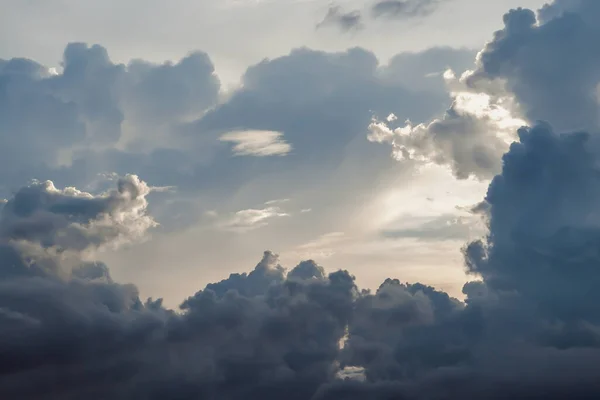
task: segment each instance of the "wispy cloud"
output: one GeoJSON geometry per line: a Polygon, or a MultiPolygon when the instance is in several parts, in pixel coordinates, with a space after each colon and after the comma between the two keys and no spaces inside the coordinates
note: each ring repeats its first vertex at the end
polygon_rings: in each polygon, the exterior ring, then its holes
{"type": "Polygon", "coordinates": [[[418,218],[415,220],[409,221],[401,226],[393,227],[382,230],[382,235],[387,238],[399,239],[410,238],[427,241],[452,240],[466,240],[481,236],[485,233],[485,227],[482,220],[477,216],[464,216],[448,214],[433,218],[418,218]]]}
{"type": "Polygon", "coordinates": [[[223,134],[218,140],[235,143],[231,151],[237,156],[256,156],[260,157],[269,156],[283,156],[291,152],[292,146],[283,140],[283,135],[281,132],[261,130],[247,130],[245,131],[236,131],[223,134]]]}
{"type": "Polygon", "coordinates": [[[385,17],[395,19],[403,19],[427,16],[434,12],[443,0],[383,0],[375,3],[371,8],[371,15],[375,18],[385,17]]]}
{"type": "Polygon", "coordinates": [[[345,32],[349,31],[358,30],[363,27],[362,20],[362,15],[359,10],[343,11],[341,7],[336,5],[329,6],[329,8],[327,13],[321,22],[316,25],[317,29],[327,26],[334,26],[345,32]]]}
{"type": "Polygon", "coordinates": [[[291,216],[278,207],[267,207],[262,209],[246,209],[235,212],[233,215],[223,221],[219,224],[220,228],[226,230],[242,233],[246,232],[266,226],[273,220],[277,218],[291,216]]]}
{"type": "Polygon", "coordinates": [[[268,205],[269,205],[285,203],[289,202],[291,200],[288,198],[285,198],[281,199],[276,199],[267,201],[263,204],[268,205]]]}

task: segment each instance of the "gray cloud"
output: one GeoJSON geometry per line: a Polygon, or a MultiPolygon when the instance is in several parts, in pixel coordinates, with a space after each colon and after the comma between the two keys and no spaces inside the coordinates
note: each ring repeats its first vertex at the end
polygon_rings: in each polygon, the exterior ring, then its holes
{"type": "MultiPolygon", "coordinates": [[[[8,168],[0,168],[2,198],[33,177],[43,180],[50,179],[60,186],[83,186],[104,172],[131,173],[145,177],[152,186],[176,186],[180,199],[202,195],[209,210],[221,204],[223,197],[235,199],[235,192],[252,180],[264,189],[260,199],[249,198],[229,205],[230,209],[245,209],[269,197],[289,196],[291,191],[302,192],[316,185],[333,185],[341,181],[339,166],[343,163],[361,166],[360,172],[351,171],[355,185],[374,183],[373,176],[386,171],[394,162],[384,156],[386,149],[364,142],[364,128],[374,114],[384,116],[394,111],[401,119],[409,118],[417,123],[428,120],[447,106],[448,98],[441,79],[418,77],[418,68],[404,67],[410,63],[427,66],[427,72],[441,71],[448,66],[458,69],[463,61],[472,58],[468,52],[448,49],[409,54],[388,66],[381,65],[372,53],[359,48],[337,53],[298,49],[285,56],[263,61],[249,68],[242,80],[244,85],[217,105],[219,84],[208,56],[198,51],[175,63],[153,64],[138,59],[125,65],[112,63],[103,47],[71,44],[65,52],[63,68],[53,75],[46,68],[29,60],[10,60],[3,63],[4,79],[15,79],[21,89],[4,92],[7,105],[17,104],[20,91],[54,101],[73,115],[21,107],[7,113],[0,124],[12,121],[5,131],[20,132],[4,144],[5,160],[15,159],[8,168]],[[218,140],[226,133],[239,132],[281,132],[284,136],[267,142],[260,140],[226,142],[218,140]],[[231,150],[258,155],[287,153],[286,157],[231,157],[231,150]],[[281,182],[295,181],[293,188],[258,181],[267,176],[281,182]],[[55,135],[71,135],[63,139],[53,138],[50,144],[43,141],[55,135]],[[55,129],[48,117],[60,118],[55,129]],[[67,115],[73,122],[67,130],[67,115]],[[42,139],[39,132],[48,132],[42,139]]],[[[184,222],[170,223],[167,219],[180,213],[181,200],[176,209],[157,199],[151,203],[152,211],[167,228],[184,222]]],[[[188,224],[198,219],[190,215],[184,219],[188,224]]],[[[312,204],[311,209],[327,211],[312,204]]],[[[341,190],[330,190],[341,195],[341,190]]]]}
{"type": "MultiPolygon", "coordinates": [[[[151,189],[135,175],[128,175],[118,180],[117,188],[96,196],[73,188],[57,189],[51,181],[35,182],[29,186],[22,188],[4,205],[0,214],[0,242],[1,252],[19,265],[28,264],[30,268],[52,274],[69,276],[82,261],[81,254],[102,248],[118,246],[142,239],[148,230],[157,225],[153,218],[146,214],[148,204],[146,198],[151,189]],[[17,254],[26,254],[25,258],[18,259],[17,254]]],[[[17,268],[9,263],[0,263],[0,275],[9,274],[17,268]]],[[[88,264],[86,272],[102,276],[109,275],[88,264]]]]}
{"type": "Polygon", "coordinates": [[[403,128],[398,128],[392,131],[385,123],[373,122],[370,126],[368,139],[375,142],[388,142],[392,144],[396,158],[400,159],[432,161],[440,165],[449,165],[458,179],[466,179],[473,176],[481,178],[490,178],[500,171],[501,163],[500,157],[508,147],[507,143],[497,135],[499,128],[491,118],[486,116],[478,116],[461,109],[454,103],[446,112],[442,119],[436,119],[427,125],[421,124],[414,127],[409,125],[403,128]]]}
{"type": "MultiPolygon", "coordinates": [[[[0,353],[4,361],[0,373],[0,394],[6,397],[79,398],[94,396],[117,398],[277,398],[286,395],[296,399],[329,398],[532,398],[551,390],[556,399],[568,394],[583,398],[600,394],[593,366],[600,360],[598,351],[600,314],[595,297],[598,231],[595,217],[600,189],[596,168],[598,155],[587,144],[588,134],[556,134],[546,124],[519,130],[519,141],[506,153],[501,173],[491,183],[486,197],[489,235],[465,248],[466,264],[483,281],[466,283],[464,303],[430,287],[387,279],[377,291],[359,290],[347,270],[329,273],[312,261],[304,261],[287,274],[274,253],[268,251],[250,273],[235,274],[208,286],[182,302],[180,314],[163,308],[160,300],[141,301],[134,286],[114,284],[105,265],[91,262],[75,268],[76,273],[63,277],[51,273],[5,274],[0,278],[0,353]]],[[[69,206],[77,210],[66,214],[81,219],[96,213],[63,193],[54,201],[43,203],[45,212],[63,215],[69,206]]],[[[17,194],[6,203],[11,215],[17,213],[16,203],[38,204],[17,194]]],[[[1,264],[14,269],[30,268],[3,255],[1,264]]],[[[19,260],[29,255],[27,247],[13,247],[19,260]]]]}
{"type": "Polygon", "coordinates": [[[443,0],[383,0],[377,2],[371,6],[371,13],[374,18],[407,19],[409,18],[422,17],[432,14],[443,0]]]}
{"type": "Polygon", "coordinates": [[[515,95],[524,114],[532,123],[538,120],[548,121],[558,130],[598,130],[598,113],[597,86],[600,81],[599,71],[600,55],[595,44],[599,35],[596,25],[600,12],[597,2],[592,0],[555,2],[543,8],[540,13],[540,23],[536,25],[536,15],[532,10],[518,8],[504,15],[504,28],[496,32],[492,41],[488,43],[479,56],[480,66],[468,82],[475,87],[484,85],[484,81],[497,80],[504,82],[507,90],[515,95]]]}
{"type": "MultiPolygon", "coordinates": [[[[136,287],[114,283],[106,265],[85,256],[88,248],[115,241],[122,232],[137,233],[139,223],[148,228],[145,185],[132,175],[120,181],[115,189],[103,195],[87,195],[72,189],[59,190],[44,182],[17,191],[5,203],[1,218],[0,266],[0,397],[66,399],[96,398],[139,399],[257,398],[326,399],[352,398],[463,399],[599,398],[600,392],[596,367],[600,359],[600,310],[598,261],[600,188],[597,147],[592,145],[596,133],[559,133],[544,123],[518,130],[518,136],[503,157],[500,170],[491,183],[484,203],[476,208],[487,216],[488,232],[484,238],[464,246],[466,269],[481,280],[465,284],[463,303],[431,287],[388,279],[374,292],[358,289],[349,271],[327,272],[314,262],[304,261],[287,274],[274,253],[266,251],[252,272],[237,274],[208,286],[184,300],[178,313],[164,308],[160,300],[141,301],[136,287]],[[50,258],[55,268],[38,268],[40,250],[50,258]],[[105,222],[111,229],[96,229],[105,222]]],[[[322,159],[337,167],[336,150],[350,145],[370,119],[370,110],[384,116],[399,109],[425,120],[436,107],[418,110],[432,100],[396,86],[389,87],[371,53],[356,49],[337,54],[299,50],[283,58],[265,61],[247,71],[243,88],[188,127],[190,135],[206,134],[214,138],[238,128],[284,132],[297,153],[284,157],[252,158],[259,164],[253,172],[295,167],[294,161],[322,159]]],[[[118,151],[104,153],[118,170],[141,161],[149,171],[153,157],[172,168],[150,175],[182,181],[175,168],[186,164],[185,151],[162,151],[148,156],[118,151]]],[[[521,10],[509,13],[503,35],[524,37],[568,16],[564,14],[538,27],[531,24],[530,13],[521,10]]],[[[99,87],[99,116],[82,106],[81,112],[92,126],[114,127],[117,116],[99,87]]],[[[529,59],[514,58],[498,77],[523,83],[533,90],[551,90],[525,77],[529,59]]],[[[19,69],[25,83],[42,70],[26,61],[19,69]]],[[[587,104],[587,96],[577,87],[564,95],[575,104],[587,104]]],[[[356,153],[358,163],[379,153],[362,146],[356,153]]],[[[567,100],[538,104],[542,115],[553,115],[552,107],[567,100]]],[[[237,157],[220,171],[240,171],[245,164],[237,157]]],[[[103,52],[95,48],[88,57],[106,68],[103,52]]],[[[572,115],[563,109],[555,124],[568,127],[572,115]]],[[[203,170],[188,181],[214,176],[203,170]]],[[[260,192],[260,203],[279,194],[260,192]]],[[[83,106],[94,96],[77,97],[83,106]]],[[[515,90],[521,104],[528,97],[515,90]]],[[[460,142],[451,130],[451,145],[460,142]]],[[[95,165],[92,156],[80,165],[95,165]]],[[[572,17],[575,26],[585,19],[572,17]]],[[[108,76],[121,69],[109,67],[108,76]]],[[[493,65],[482,55],[483,65],[493,65]]]]}
{"type": "Polygon", "coordinates": [[[340,6],[336,5],[329,6],[329,8],[323,20],[316,25],[317,29],[328,26],[334,26],[338,28],[343,32],[354,31],[362,29],[363,25],[361,12],[358,10],[344,12],[340,6]]]}
{"type": "MultiPolygon", "coordinates": [[[[523,124],[534,124],[538,121],[546,121],[559,131],[598,131],[599,121],[598,86],[600,78],[598,65],[600,58],[593,44],[597,41],[598,31],[595,26],[600,14],[597,2],[588,0],[553,2],[542,7],[537,16],[534,11],[520,8],[509,11],[503,18],[504,28],[494,33],[493,38],[478,55],[476,69],[455,82],[465,83],[466,87],[451,87],[456,92],[454,104],[444,117],[411,129],[407,134],[389,129],[389,124],[376,123],[372,125],[371,138],[376,141],[392,143],[396,158],[421,158],[426,161],[451,166],[458,178],[473,176],[487,179],[499,172],[501,155],[513,139],[505,129],[523,118],[523,124]],[[461,95],[487,100],[486,112],[456,108],[456,101],[461,95]],[[497,119],[499,109],[506,114],[507,120],[497,119]]],[[[590,142],[598,142],[594,135],[590,142]]]]}
{"type": "Polygon", "coordinates": [[[473,68],[475,59],[477,52],[470,49],[458,49],[447,47],[436,47],[420,52],[406,52],[395,55],[390,61],[388,65],[383,69],[382,74],[387,81],[414,91],[423,91],[435,93],[446,85],[442,74],[449,69],[460,73],[473,68]]]}
{"type": "MultiPolygon", "coordinates": [[[[164,135],[186,120],[196,118],[216,102],[220,86],[211,62],[204,53],[193,53],[176,63],[157,65],[141,61],[132,61],[129,65],[115,64],[110,60],[106,49],[98,45],[88,46],[81,43],[71,43],[66,47],[61,68],[57,73],[31,60],[15,59],[0,62],[0,134],[3,144],[0,154],[3,184],[21,185],[23,181],[50,169],[66,170],[78,150],[90,148],[113,148],[119,145],[134,143],[133,147],[144,150],[165,144],[164,135]],[[146,143],[140,144],[140,136],[145,136],[146,143]]],[[[172,137],[168,146],[177,146],[172,137]]],[[[93,172],[113,172],[107,169],[93,172]]],[[[77,166],[78,173],[86,172],[77,166]]]]}

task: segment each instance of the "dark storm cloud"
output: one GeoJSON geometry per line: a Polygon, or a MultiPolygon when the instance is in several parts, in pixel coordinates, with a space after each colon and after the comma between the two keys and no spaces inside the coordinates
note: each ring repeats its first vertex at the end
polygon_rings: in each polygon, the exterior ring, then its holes
{"type": "MultiPolygon", "coordinates": [[[[588,144],[589,134],[577,133],[557,134],[546,124],[519,130],[519,139],[504,156],[502,172],[491,182],[486,200],[489,235],[464,248],[468,270],[479,275],[483,281],[466,283],[464,304],[431,287],[388,279],[373,293],[358,289],[348,271],[328,273],[312,261],[303,262],[286,274],[274,253],[267,251],[251,273],[235,274],[220,282],[211,284],[182,302],[180,314],[163,308],[160,300],[141,302],[134,286],[114,284],[105,265],[91,262],[73,267],[74,273],[63,277],[52,273],[4,274],[0,280],[0,354],[5,361],[0,371],[0,394],[6,397],[67,399],[92,398],[213,398],[228,399],[289,397],[295,399],[379,398],[438,399],[479,398],[593,398],[600,394],[595,366],[600,360],[600,311],[594,290],[599,283],[598,232],[597,214],[600,194],[599,157],[588,144]]],[[[36,208],[62,216],[69,207],[75,221],[91,218],[96,212],[62,196],[59,201],[47,201],[36,208]]],[[[26,259],[30,246],[13,247],[13,259],[26,259]]],[[[38,204],[15,195],[7,204],[38,204]]],[[[25,263],[15,265],[6,257],[2,260],[13,269],[29,268],[25,263]]]]}
{"type": "MultiPolygon", "coordinates": [[[[66,227],[94,230],[99,224],[135,226],[149,217],[136,200],[146,199],[133,177],[120,181],[116,190],[103,196],[83,195],[74,189],[55,190],[47,183],[18,190],[7,202],[0,221],[0,232],[8,232],[0,250],[0,397],[46,399],[280,399],[537,399],[594,399],[600,397],[597,366],[600,361],[600,257],[600,155],[593,143],[597,133],[571,132],[542,123],[518,130],[518,139],[502,158],[501,172],[491,181],[485,201],[476,208],[487,217],[488,235],[464,247],[466,268],[482,280],[464,284],[465,303],[433,288],[388,278],[376,292],[358,289],[348,271],[328,273],[311,260],[303,262],[286,274],[275,254],[267,251],[251,273],[236,274],[208,286],[184,300],[178,313],[165,309],[160,300],[141,301],[135,286],[113,283],[106,265],[86,259],[78,240],[61,243],[66,227]],[[42,254],[58,268],[40,270],[30,263],[42,254]]],[[[218,134],[233,127],[284,131],[302,155],[326,154],[312,148],[310,117],[319,114],[328,129],[349,118],[354,124],[363,121],[351,113],[370,105],[379,112],[398,99],[373,82],[378,63],[371,54],[357,49],[335,55],[303,50],[250,68],[244,79],[244,88],[193,125],[218,134]]],[[[587,105],[587,92],[575,83],[567,93],[544,85],[544,68],[537,79],[527,75],[531,55],[521,50],[510,62],[498,69],[530,113],[538,106],[540,115],[556,116],[556,126],[567,126],[578,116],[553,107],[587,105]],[[541,93],[528,97],[522,87],[541,93]],[[539,102],[542,96],[565,96],[568,100],[551,97],[539,102]]],[[[531,13],[521,10],[507,14],[506,27],[481,55],[485,73],[491,74],[496,45],[506,38],[526,44],[532,32],[545,32],[551,24],[579,24],[592,16],[562,13],[539,27],[531,24],[531,13]]],[[[327,150],[339,148],[353,134],[334,130],[322,141],[327,150]]],[[[24,63],[24,80],[41,72],[35,64],[24,63]]],[[[586,41],[560,35],[572,47],[586,41]]],[[[113,234],[105,234],[105,242],[113,242],[113,234]]],[[[592,82],[588,76],[568,77],[592,82]]],[[[533,53],[545,55],[544,45],[533,53]]],[[[582,122],[594,120],[584,112],[582,122]]]]}
{"type": "Polygon", "coordinates": [[[595,44],[600,38],[597,22],[600,15],[600,8],[597,1],[589,0],[556,2],[541,9],[540,25],[536,25],[536,17],[534,11],[519,8],[511,11],[504,16],[504,28],[496,32],[492,41],[487,44],[480,55],[480,67],[469,82],[476,87],[480,80],[505,80],[507,90],[515,95],[526,117],[532,122],[539,120],[547,121],[560,131],[581,129],[597,130],[599,120],[597,94],[597,86],[600,81],[600,52],[595,44]]]}
{"type": "Polygon", "coordinates": [[[490,185],[486,200],[490,207],[490,236],[485,247],[478,251],[479,244],[473,244],[467,253],[470,269],[482,275],[487,284],[495,289],[510,291],[515,290],[536,302],[537,306],[557,317],[596,323],[600,316],[595,297],[596,287],[600,282],[599,262],[597,249],[600,237],[597,203],[600,198],[600,176],[597,169],[599,155],[589,148],[589,135],[584,133],[564,135],[555,134],[548,125],[540,125],[533,128],[519,130],[520,142],[513,144],[504,158],[503,174],[494,178],[490,185]]]}
{"type": "Polygon", "coordinates": [[[317,29],[327,26],[334,26],[345,32],[346,32],[363,28],[361,11],[356,10],[345,12],[340,6],[332,5],[329,9],[323,20],[316,25],[317,29]]]}
{"type": "MultiPolygon", "coordinates": [[[[524,119],[529,125],[544,120],[559,132],[581,130],[597,133],[599,125],[598,85],[600,81],[600,55],[595,44],[600,37],[596,24],[600,14],[598,2],[591,0],[555,1],[543,7],[537,17],[534,11],[520,8],[509,11],[503,18],[504,28],[494,33],[493,38],[478,55],[475,70],[463,78],[468,87],[459,90],[473,91],[490,99],[489,110],[496,111],[505,107],[510,115],[524,119]],[[512,104],[513,96],[517,104],[512,104]]],[[[458,178],[476,177],[488,179],[500,171],[500,155],[506,151],[506,133],[494,119],[498,114],[467,112],[456,107],[456,100],[443,117],[413,129],[410,135],[378,135],[377,141],[392,141],[397,155],[410,153],[442,165],[450,165],[458,178]]],[[[591,142],[598,142],[593,136],[591,142]]]]}

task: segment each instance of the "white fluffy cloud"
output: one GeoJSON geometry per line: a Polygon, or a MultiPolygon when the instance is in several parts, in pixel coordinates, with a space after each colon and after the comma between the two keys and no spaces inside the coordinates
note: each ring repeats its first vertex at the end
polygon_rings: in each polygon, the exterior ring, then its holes
{"type": "Polygon", "coordinates": [[[483,179],[489,179],[501,171],[501,157],[516,138],[516,130],[527,124],[525,120],[515,115],[514,99],[508,95],[496,96],[475,92],[466,86],[465,82],[473,75],[472,71],[466,71],[459,80],[450,69],[443,74],[454,101],[442,118],[436,119],[430,122],[414,125],[408,120],[404,126],[394,128],[389,126],[397,120],[393,113],[384,121],[374,120],[369,126],[368,140],[375,142],[391,144],[393,157],[399,160],[412,160],[426,163],[430,162],[450,167],[458,179],[465,179],[471,176],[483,179]]]}

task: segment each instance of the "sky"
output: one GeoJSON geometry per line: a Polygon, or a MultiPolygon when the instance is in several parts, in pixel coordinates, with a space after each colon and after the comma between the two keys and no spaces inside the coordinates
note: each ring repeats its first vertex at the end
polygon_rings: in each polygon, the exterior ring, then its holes
{"type": "MultiPolygon", "coordinates": [[[[101,106],[90,102],[105,102],[106,109],[89,113],[112,113],[120,139],[102,143],[87,140],[77,143],[68,139],[56,147],[54,165],[73,166],[73,151],[79,147],[125,150],[147,159],[116,168],[126,160],[111,161],[96,150],[94,166],[88,165],[79,180],[64,176],[70,173],[25,172],[6,186],[6,194],[34,178],[74,186],[99,180],[98,175],[137,173],[150,185],[173,186],[173,192],[157,195],[155,217],[162,227],[153,231],[151,241],[104,256],[118,280],[135,281],[145,295],[164,297],[167,304],[178,305],[182,295],[202,284],[227,277],[231,271],[250,269],[246,259],[256,255],[257,248],[274,250],[289,264],[311,257],[332,269],[350,268],[364,286],[375,287],[393,270],[411,281],[418,280],[437,285],[460,297],[464,279],[461,245],[482,232],[469,214],[456,209],[477,203],[486,191],[486,181],[452,179],[446,168],[417,170],[389,159],[389,151],[366,140],[371,117],[384,118],[393,113],[416,124],[436,118],[450,105],[451,97],[441,74],[450,67],[459,74],[473,67],[476,53],[502,25],[502,13],[515,6],[540,7],[542,1],[499,1],[492,4],[460,0],[431,2],[415,15],[373,17],[369,3],[348,1],[333,4],[306,0],[133,2],[21,1],[2,0],[0,59],[26,58],[60,73],[65,64],[65,48],[73,42],[102,46],[106,64],[176,64],[195,51],[204,54],[194,60],[204,71],[195,70],[193,61],[167,73],[167,68],[147,80],[148,88],[122,97],[115,86],[100,95],[94,79],[91,67],[86,76],[85,100],[91,108],[101,106]],[[358,26],[349,29],[326,19],[329,11],[360,14],[358,26]],[[162,101],[178,109],[151,122],[147,115],[165,107],[162,101]],[[214,229],[237,217],[247,227],[240,229],[214,229]],[[262,96],[266,103],[253,110],[243,96],[262,96]],[[166,173],[160,163],[172,164],[171,157],[183,164],[166,173]],[[235,132],[276,131],[281,136],[263,136],[235,132]],[[154,103],[140,110],[139,95],[154,103]],[[271,148],[265,153],[253,153],[252,140],[257,148],[271,148]],[[188,148],[185,161],[174,152],[188,148]],[[277,101],[279,109],[270,111],[269,101],[277,101]],[[270,207],[266,203],[283,199],[290,200],[270,207]],[[318,111],[317,101],[323,101],[327,108],[318,111]],[[437,229],[435,236],[421,230],[437,229]],[[241,87],[257,85],[245,93],[241,87]],[[374,256],[377,264],[367,268],[374,256]],[[330,83],[331,89],[316,86],[330,83]],[[348,71],[339,76],[338,67],[348,71]],[[158,85],[149,88],[152,78],[158,85]],[[332,74],[338,79],[327,83],[332,74]],[[466,19],[470,24],[455,24],[466,19]]],[[[143,79],[130,67],[129,80],[143,79]]],[[[22,160],[31,167],[35,155],[22,160]]]]}
{"type": "Polygon", "coordinates": [[[600,359],[600,312],[597,291],[600,280],[600,180],[600,100],[599,2],[592,0],[372,0],[325,1],[307,0],[103,0],[0,0],[0,360],[0,397],[43,399],[208,399],[277,398],[293,392],[292,399],[599,398],[595,367],[600,359]]]}

